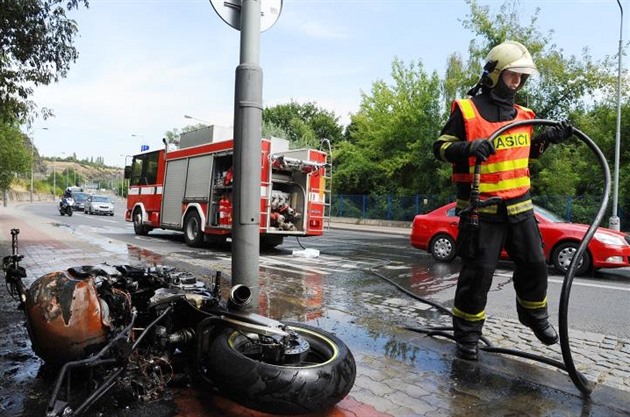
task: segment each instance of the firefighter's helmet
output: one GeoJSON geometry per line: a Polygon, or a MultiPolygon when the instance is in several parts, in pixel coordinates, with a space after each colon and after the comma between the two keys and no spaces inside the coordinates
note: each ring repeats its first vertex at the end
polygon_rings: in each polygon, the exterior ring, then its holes
{"type": "Polygon", "coordinates": [[[488,74],[485,82],[488,87],[493,88],[497,85],[500,75],[504,70],[508,70],[526,75],[530,75],[536,73],[537,69],[534,63],[531,55],[525,46],[518,42],[514,41],[505,41],[491,49],[486,59],[487,63],[494,67],[488,74]]]}

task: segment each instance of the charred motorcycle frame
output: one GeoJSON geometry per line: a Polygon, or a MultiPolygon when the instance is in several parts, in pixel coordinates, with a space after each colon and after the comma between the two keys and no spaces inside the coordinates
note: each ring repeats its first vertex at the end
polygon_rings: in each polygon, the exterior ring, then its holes
{"type": "Polygon", "coordinates": [[[27,289],[23,282],[27,275],[20,262],[23,258],[18,249],[18,229],[12,229],[12,255],[4,257],[3,266],[8,289],[24,310],[33,349],[39,357],[59,370],[46,412],[48,417],[80,415],[111,390],[122,390],[136,400],[152,400],[161,397],[173,375],[183,374],[203,386],[213,386],[230,399],[252,409],[280,414],[310,413],[330,408],[346,396],[352,387],[356,376],[355,361],[348,347],[334,335],[301,323],[283,323],[245,310],[251,295],[249,288],[239,285],[232,288],[227,302],[222,300],[219,271],[209,286],[189,273],[165,266],[142,268],[125,265],[81,266],[47,274],[37,279],[27,289]],[[89,381],[88,394],[77,395],[74,382],[78,378],[89,381]]]}

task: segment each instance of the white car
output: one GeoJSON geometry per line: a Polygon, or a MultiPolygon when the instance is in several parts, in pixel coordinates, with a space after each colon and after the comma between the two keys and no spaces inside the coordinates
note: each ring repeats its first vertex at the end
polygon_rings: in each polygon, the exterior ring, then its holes
{"type": "Polygon", "coordinates": [[[103,195],[91,195],[85,203],[84,212],[90,214],[95,214],[114,215],[114,206],[113,202],[109,196],[103,195]]]}

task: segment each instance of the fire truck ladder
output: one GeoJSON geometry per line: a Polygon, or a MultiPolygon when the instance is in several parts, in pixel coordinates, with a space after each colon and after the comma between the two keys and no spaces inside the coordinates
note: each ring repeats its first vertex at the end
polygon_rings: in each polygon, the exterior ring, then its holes
{"type": "Polygon", "coordinates": [[[324,181],[324,196],[325,200],[324,205],[324,218],[325,226],[327,230],[330,228],[331,217],[332,213],[332,203],[331,199],[332,193],[332,178],[333,162],[332,151],[331,147],[330,140],[326,138],[321,138],[319,150],[326,152],[327,156],[326,158],[327,164],[325,172],[324,181]]]}

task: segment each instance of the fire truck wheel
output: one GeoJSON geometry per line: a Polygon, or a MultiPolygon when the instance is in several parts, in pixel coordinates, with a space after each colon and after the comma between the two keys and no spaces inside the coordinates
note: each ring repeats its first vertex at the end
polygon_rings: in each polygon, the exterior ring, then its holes
{"type": "Polygon", "coordinates": [[[204,238],[202,228],[201,220],[199,215],[197,211],[193,210],[185,217],[184,226],[184,235],[185,241],[188,246],[195,247],[201,246],[203,242],[204,238]]]}
{"type": "Polygon", "coordinates": [[[276,414],[302,414],[320,412],[329,409],[344,398],[352,388],[356,375],[356,365],[352,354],[344,342],[332,334],[306,324],[285,322],[307,343],[308,352],[302,353],[298,360],[293,354],[278,358],[265,356],[266,349],[264,344],[259,345],[259,336],[228,328],[217,328],[210,343],[208,351],[203,359],[203,371],[214,383],[220,392],[238,403],[259,411],[276,414]]]}
{"type": "Polygon", "coordinates": [[[140,235],[147,235],[149,231],[147,227],[142,224],[142,213],[140,209],[136,209],[134,212],[133,217],[133,222],[134,230],[135,234],[140,235]]]}

